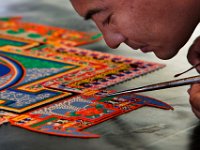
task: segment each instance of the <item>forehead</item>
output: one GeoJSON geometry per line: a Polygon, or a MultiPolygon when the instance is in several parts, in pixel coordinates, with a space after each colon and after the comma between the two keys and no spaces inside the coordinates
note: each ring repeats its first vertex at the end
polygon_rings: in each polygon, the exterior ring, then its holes
{"type": "Polygon", "coordinates": [[[110,2],[110,0],[71,0],[71,2],[76,11],[80,14],[78,15],[84,16],[87,12],[89,10],[101,8],[104,8],[108,6],[110,2]]]}

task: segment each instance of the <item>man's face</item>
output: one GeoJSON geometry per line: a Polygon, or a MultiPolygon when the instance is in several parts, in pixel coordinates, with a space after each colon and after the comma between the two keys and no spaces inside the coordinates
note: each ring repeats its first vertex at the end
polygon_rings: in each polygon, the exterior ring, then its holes
{"type": "Polygon", "coordinates": [[[187,41],[198,23],[199,19],[198,13],[199,9],[194,3],[194,1],[188,0],[122,0],[71,0],[72,4],[78,13],[86,19],[92,19],[96,24],[103,34],[105,40],[108,46],[112,48],[117,48],[121,43],[125,43],[134,49],[140,49],[144,52],[154,52],[159,58],[164,59],[168,59],[174,56],[178,51],[187,41]]]}

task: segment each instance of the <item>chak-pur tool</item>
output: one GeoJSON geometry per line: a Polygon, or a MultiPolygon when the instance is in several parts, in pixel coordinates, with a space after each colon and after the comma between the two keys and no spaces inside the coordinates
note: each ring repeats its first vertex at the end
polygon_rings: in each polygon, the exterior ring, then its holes
{"type": "MultiPolygon", "coordinates": [[[[163,89],[175,87],[187,85],[195,83],[200,83],[200,75],[196,76],[195,76],[181,79],[168,81],[167,82],[163,82],[149,85],[144,86],[135,88],[122,91],[107,95],[108,96],[115,96],[128,93],[134,93],[145,92],[150,91],[163,89]]],[[[200,65],[200,63],[197,64],[193,66],[189,69],[185,71],[174,76],[175,77],[177,77],[195,68],[200,65]]]]}

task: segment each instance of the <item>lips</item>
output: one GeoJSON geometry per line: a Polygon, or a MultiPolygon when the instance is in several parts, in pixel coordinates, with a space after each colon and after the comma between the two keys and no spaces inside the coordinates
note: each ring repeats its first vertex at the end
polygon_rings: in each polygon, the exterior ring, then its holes
{"type": "Polygon", "coordinates": [[[141,48],[140,48],[142,52],[146,53],[154,51],[153,50],[151,47],[147,46],[146,46],[141,48]]]}
{"type": "Polygon", "coordinates": [[[154,51],[153,50],[153,48],[152,48],[148,45],[137,44],[133,43],[129,43],[126,45],[129,45],[132,49],[136,50],[140,49],[141,51],[145,53],[150,52],[154,51]]]}
{"type": "Polygon", "coordinates": [[[140,49],[146,46],[143,46],[135,44],[128,44],[129,46],[135,50],[140,49]]]}

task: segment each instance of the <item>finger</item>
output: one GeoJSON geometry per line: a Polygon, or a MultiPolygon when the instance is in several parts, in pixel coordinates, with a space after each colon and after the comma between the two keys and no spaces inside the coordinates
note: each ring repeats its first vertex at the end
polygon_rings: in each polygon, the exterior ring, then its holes
{"type": "Polygon", "coordinates": [[[187,90],[188,94],[190,94],[191,90],[191,87],[187,90]]]}
{"type": "Polygon", "coordinates": [[[192,107],[192,110],[196,117],[200,119],[200,110],[195,109],[197,108],[192,107]]]}
{"type": "MultiPolygon", "coordinates": [[[[187,57],[189,62],[193,65],[194,65],[200,62],[200,37],[198,37],[194,42],[190,48],[188,52],[188,53],[187,57]]],[[[200,72],[200,67],[199,65],[196,69],[200,72]]]]}
{"type": "Polygon", "coordinates": [[[195,83],[197,84],[192,84],[190,88],[189,90],[188,88],[188,92],[192,98],[193,95],[196,95],[196,93],[200,93],[200,83],[195,83]]]}
{"type": "Polygon", "coordinates": [[[189,101],[193,109],[197,111],[194,111],[194,113],[195,113],[199,112],[196,110],[199,110],[200,112],[200,84],[193,84],[189,90],[189,93],[190,97],[189,101]]]}

